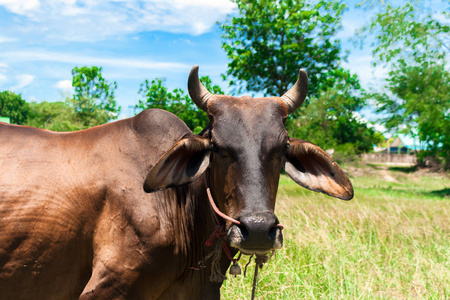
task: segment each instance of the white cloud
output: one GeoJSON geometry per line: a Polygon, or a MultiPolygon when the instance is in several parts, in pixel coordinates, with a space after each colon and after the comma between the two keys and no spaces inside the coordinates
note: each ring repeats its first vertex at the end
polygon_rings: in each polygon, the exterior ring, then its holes
{"type": "Polygon", "coordinates": [[[355,35],[356,30],[362,26],[362,22],[361,24],[358,20],[353,19],[349,20],[345,19],[342,22],[342,29],[337,33],[336,37],[340,39],[346,39],[354,37],[355,35]]]}
{"type": "Polygon", "coordinates": [[[0,58],[5,58],[11,61],[15,60],[20,62],[29,61],[42,61],[64,63],[90,65],[110,66],[115,67],[130,68],[154,70],[184,70],[190,68],[190,65],[184,64],[183,63],[169,62],[154,61],[146,59],[112,58],[86,56],[69,53],[63,53],[43,51],[17,51],[15,52],[8,52],[0,53],[0,58]]]}
{"type": "Polygon", "coordinates": [[[434,13],[433,13],[432,17],[438,21],[444,24],[449,25],[450,21],[449,17],[448,19],[448,13],[447,16],[442,12],[438,13],[436,12],[434,13]]]}
{"type": "Polygon", "coordinates": [[[72,84],[72,80],[60,80],[53,86],[55,87],[62,90],[68,91],[73,90],[72,84]]]}
{"type": "Polygon", "coordinates": [[[216,21],[233,11],[235,4],[228,0],[168,0],[164,1],[156,0],[113,0],[103,1],[81,0],[77,1],[71,0],[33,0],[29,1],[23,0],[0,0],[0,6],[2,5],[14,13],[26,16],[27,20],[21,20],[22,24],[17,24],[15,29],[35,31],[51,39],[79,41],[91,41],[141,32],[158,30],[176,33],[202,34],[210,30],[214,26],[216,21]]]}
{"type": "Polygon", "coordinates": [[[17,82],[16,85],[11,87],[10,89],[13,91],[19,90],[31,84],[32,82],[35,78],[35,76],[28,74],[21,74],[16,76],[15,77],[17,82]]]}
{"type": "Polygon", "coordinates": [[[7,80],[7,78],[5,74],[1,74],[4,73],[5,73],[8,66],[6,63],[4,63],[0,62],[0,82],[6,82],[7,80]]]}
{"type": "Polygon", "coordinates": [[[0,36],[0,43],[4,43],[17,41],[17,39],[5,36],[0,36]]]}
{"type": "Polygon", "coordinates": [[[3,6],[8,10],[14,13],[21,15],[28,15],[33,12],[37,10],[40,6],[40,1],[38,0],[0,0],[0,6],[3,6]]]}
{"type": "Polygon", "coordinates": [[[350,55],[347,62],[343,63],[343,67],[350,69],[352,72],[357,74],[364,88],[373,87],[380,87],[384,85],[384,80],[388,74],[388,69],[384,68],[380,65],[376,66],[372,66],[373,57],[369,54],[360,53],[359,55],[350,55]]]}
{"type": "Polygon", "coordinates": [[[366,109],[366,110],[359,112],[353,112],[353,116],[358,122],[367,124],[368,127],[380,132],[385,133],[387,132],[387,129],[384,124],[379,123],[377,120],[380,116],[366,109]],[[368,120],[372,119],[372,121],[368,120]]]}

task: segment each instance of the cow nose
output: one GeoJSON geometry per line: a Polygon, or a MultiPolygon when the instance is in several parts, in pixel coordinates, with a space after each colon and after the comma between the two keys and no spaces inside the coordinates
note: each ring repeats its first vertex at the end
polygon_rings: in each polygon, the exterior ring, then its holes
{"type": "Polygon", "coordinates": [[[265,213],[253,214],[242,216],[239,220],[241,223],[240,229],[245,239],[252,238],[258,240],[262,240],[267,238],[271,239],[275,238],[270,236],[273,228],[276,228],[276,223],[277,221],[275,215],[269,212],[265,213]]]}
{"type": "Polygon", "coordinates": [[[276,225],[278,225],[278,221],[275,215],[271,212],[264,212],[262,213],[254,213],[243,215],[239,218],[240,225],[235,225],[231,227],[228,236],[230,243],[230,245],[250,254],[257,253],[264,253],[276,249],[281,248],[282,244],[282,237],[281,228],[276,225]]]}

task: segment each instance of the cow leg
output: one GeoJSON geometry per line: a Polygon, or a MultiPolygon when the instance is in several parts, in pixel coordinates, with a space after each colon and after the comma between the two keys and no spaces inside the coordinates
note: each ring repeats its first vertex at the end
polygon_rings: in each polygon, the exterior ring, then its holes
{"type": "Polygon", "coordinates": [[[135,231],[123,215],[106,202],[104,210],[98,220],[98,223],[93,238],[93,253],[92,274],[79,299],[125,299],[130,292],[130,288],[135,282],[139,276],[139,270],[142,266],[143,260],[141,255],[139,255],[140,245],[139,240],[136,236],[135,231]]]}

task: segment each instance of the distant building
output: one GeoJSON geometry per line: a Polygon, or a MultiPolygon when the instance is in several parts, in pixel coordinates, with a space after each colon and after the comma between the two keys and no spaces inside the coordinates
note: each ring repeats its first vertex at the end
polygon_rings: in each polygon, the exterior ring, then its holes
{"type": "Polygon", "coordinates": [[[414,138],[404,134],[396,134],[396,135],[387,140],[387,146],[382,152],[386,153],[395,154],[413,154],[420,151],[427,149],[426,144],[422,143],[414,138]]]}
{"type": "Polygon", "coordinates": [[[10,123],[10,118],[8,117],[1,117],[0,115],[0,122],[9,123],[10,123]]]}
{"type": "Polygon", "coordinates": [[[411,150],[411,149],[407,147],[403,141],[401,140],[399,136],[395,136],[388,141],[388,145],[386,151],[387,153],[400,154],[409,154],[411,150]]]}
{"type": "Polygon", "coordinates": [[[367,153],[360,155],[363,162],[374,164],[382,164],[400,166],[413,166],[417,164],[416,152],[426,149],[426,144],[422,143],[408,135],[401,134],[397,134],[387,140],[382,145],[374,146],[373,153],[367,153]]]}

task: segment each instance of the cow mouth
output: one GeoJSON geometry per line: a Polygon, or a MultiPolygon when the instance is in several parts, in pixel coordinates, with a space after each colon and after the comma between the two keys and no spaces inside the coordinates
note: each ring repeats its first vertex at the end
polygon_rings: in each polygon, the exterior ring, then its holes
{"type": "Polygon", "coordinates": [[[282,248],[283,244],[283,238],[282,231],[280,227],[273,227],[267,232],[252,232],[248,230],[245,226],[232,224],[229,229],[227,233],[227,242],[230,246],[235,248],[244,254],[248,255],[252,255],[263,256],[275,250],[282,248]]]}

